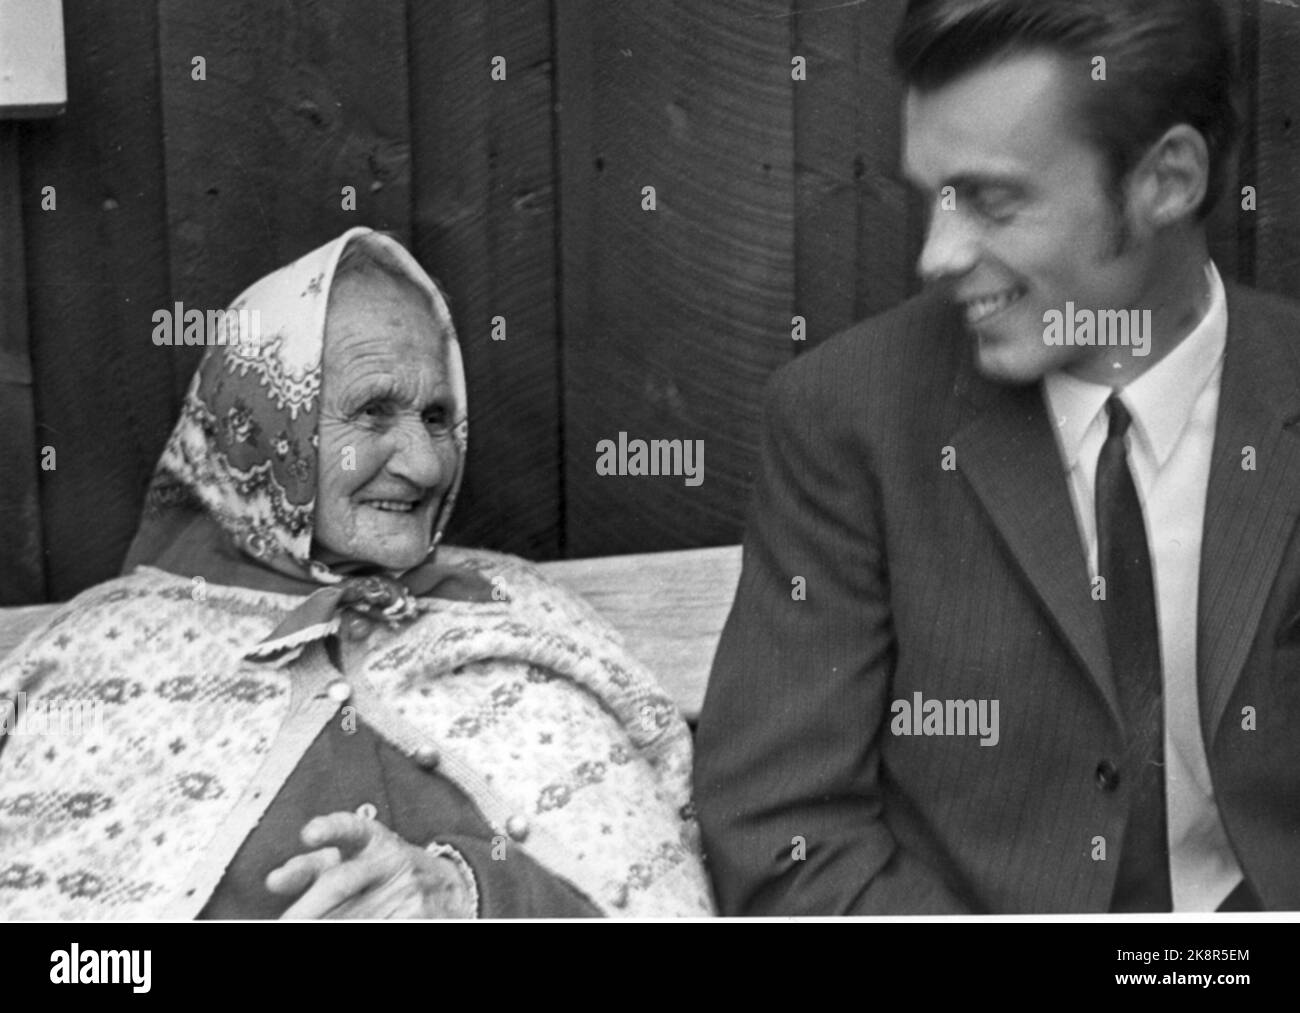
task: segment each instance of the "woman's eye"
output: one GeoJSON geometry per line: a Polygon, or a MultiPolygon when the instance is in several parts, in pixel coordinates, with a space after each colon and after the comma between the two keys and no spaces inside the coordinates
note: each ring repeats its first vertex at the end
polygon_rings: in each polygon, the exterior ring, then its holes
{"type": "Polygon", "coordinates": [[[440,407],[431,409],[424,414],[424,423],[431,428],[438,429],[444,429],[448,428],[448,422],[449,414],[445,408],[440,407]]]}

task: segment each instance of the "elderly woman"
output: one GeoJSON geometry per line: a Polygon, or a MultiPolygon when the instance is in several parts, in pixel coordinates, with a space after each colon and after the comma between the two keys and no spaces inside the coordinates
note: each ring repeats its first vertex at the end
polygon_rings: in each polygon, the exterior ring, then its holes
{"type": "Polygon", "coordinates": [[[437,548],[460,481],[466,446],[466,402],[459,350],[442,294],[399,243],[357,228],[251,286],[230,308],[259,311],[260,334],[236,333],[237,314],[227,314],[188,391],[182,413],[158,466],[124,576],[81,593],[0,665],[0,698],[22,692],[49,707],[98,700],[102,726],[78,738],[10,735],[0,742],[0,918],[689,916],[712,911],[688,800],[690,735],[669,701],[596,613],[512,556],[437,548]]]}

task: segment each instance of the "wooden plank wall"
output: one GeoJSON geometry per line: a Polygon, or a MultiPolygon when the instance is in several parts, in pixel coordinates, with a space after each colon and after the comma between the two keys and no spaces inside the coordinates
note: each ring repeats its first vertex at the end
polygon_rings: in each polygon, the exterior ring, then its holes
{"type": "MultiPolygon", "coordinates": [[[[471,404],[470,472],[449,537],[542,559],[722,544],[739,539],[755,456],[762,384],[774,368],[854,320],[889,306],[913,291],[923,212],[899,177],[898,87],[888,63],[889,40],[905,0],[670,0],[644,5],[581,0],[236,0],[218,5],[180,0],[82,0],[65,6],[69,81],[68,114],[5,128],[1,169],[19,193],[0,208],[5,276],[0,382],[6,479],[0,603],[64,598],[114,573],[133,533],[144,489],[196,360],[196,349],[155,349],[150,314],[176,300],[203,309],[224,305],[253,279],[356,224],[391,230],[446,287],[465,349],[471,404]],[[704,482],[597,475],[595,444],[619,436],[705,441],[704,482]],[[46,473],[32,464],[46,444],[57,450],[57,469],[46,473]],[[43,186],[57,187],[57,211],[41,209],[43,186]],[[342,209],[342,187],[356,187],[357,210],[342,209]],[[792,317],[805,319],[806,341],[792,341],[792,317]],[[494,56],[506,59],[506,80],[490,78],[494,56]],[[805,60],[806,80],[792,79],[792,58],[805,60]],[[645,186],[655,187],[655,211],[642,209],[645,186]],[[505,319],[506,340],[493,340],[493,319],[505,319]],[[204,57],[206,80],[194,80],[194,57],[204,57]]],[[[1258,214],[1230,197],[1212,220],[1212,246],[1227,275],[1300,297],[1300,80],[1290,58],[1300,40],[1300,8],[1273,0],[1242,0],[1233,7],[1250,94],[1239,184],[1258,186],[1258,214]]]]}
{"type": "Polygon", "coordinates": [[[144,489],[176,413],[171,361],[150,343],[152,312],[170,301],[163,128],[158,83],[158,23],[153,5],[91,0],[64,5],[69,103],[66,116],[22,123],[20,150],[27,268],[28,310],[36,416],[36,455],[44,444],[55,448],[55,470],[38,472],[46,593],[55,601],[114,574],[132,536],[144,489]],[[43,187],[55,187],[55,210],[40,207],[43,187]]]}
{"type": "Polygon", "coordinates": [[[641,4],[567,3],[558,8],[563,202],[566,548],[575,556],[726,542],[738,537],[760,408],[754,394],[770,371],[794,354],[790,333],[794,307],[794,131],[788,5],[779,1],[641,4]],[[684,478],[597,475],[597,443],[625,438],[704,441],[703,482],[687,487],[684,478]],[[656,209],[646,210],[651,186],[656,209]]]}
{"type": "Polygon", "coordinates": [[[796,311],[807,320],[809,345],[902,300],[919,286],[912,266],[919,254],[918,230],[924,210],[901,175],[899,117],[903,89],[891,67],[889,51],[893,33],[881,27],[897,23],[906,5],[905,0],[883,0],[870,6],[825,4],[823,0],[798,0],[791,20],[793,53],[806,59],[807,79],[794,86],[796,162],[796,311]]]}
{"type": "Polygon", "coordinates": [[[37,472],[38,468],[31,352],[29,338],[18,129],[15,123],[0,123],[0,431],[9,435],[0,442],[0,474],[7,478],[0,486],[0,518],[6,519],[6,536],[0,539],[0,572],[9,574],[8,579],[0,579],[0,606],[40,600],[44,597],[44,569],[41,557],[41,523],[37,472]]]}
{"type": "Polygon", "coordinates": [[[1294,296],[1300,293],[1300,106],[1300,70],[1295,57],[1300,48],[1300,11],[1292,4],[1269,0],[1252,4],[1258,26],[1257,40],[1258,64],[1256,103],[1252,109],[1256,160],[1249,178],[1242,181],[1257,186],[1259,210],[1250,223],[1254,228],[1253,266],[1255,283],[1264,288],[1294,296]]]}

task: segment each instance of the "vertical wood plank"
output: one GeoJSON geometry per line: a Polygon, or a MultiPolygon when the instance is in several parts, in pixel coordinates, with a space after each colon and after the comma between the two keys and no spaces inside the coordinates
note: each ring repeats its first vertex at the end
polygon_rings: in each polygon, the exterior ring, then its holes
{"type": "Polygon", "coordinates": [[[1258,213],[1241,210],[1241,188],[1248,185],[1258,188],[1258,133],[1256,127],[1256,112],[1259,100],[1259,0],[1238,0],[1238,44],[1242,81],[1241,110],[1242,118],[1240,148],[1238,159],[1238,177],[1235,181],[1234,203],[1238,210],[1236,276],[1239,282],[1252,286],[1256,285],[1258,213]]]}
{"type": "Polygon", "coordinates": [[[470,449],[464,486],[448,535],[449,541],[487,546],[537,559],[555,557],[560,551],[562,501],[557,313],[556,207],[551,8],[549,0],[488,0],[468,5],[410,5],[411,84],[414,154],[415,249],[421,260],[447,290],[465,357],[470,409],[470,449]],[[492,80],[492,58],[504,58],[505,80],[492,80]],[[504,321],[504,340],[493,340],[493,319],[504,321]]]}
{"type": "Polygon", "coordinates": [[[1259,6],[1259,65],[1258,106],[1255,123],[1257,142],[1258,211],[1256,223],[1256,286],[1300,299],[1300,69],[1294,55],[1300,48],[1300,8],[1267,0],[1259,6]]]}
{"type": "Polygon", "coordinates": [[[796,311],[808,321],[808,348],[854,322],[901,302],[912,289],[910,191],[900,172],[900,109],[903,87],[892,67],[889,49],[906,0],[829,7],[817,0],[795,0],[793,51],[807,59],[807,80],[794,84],[796,219],[796,311]]]}
{"type": "Polygon", "coordinates": [[[48,596],[64,599],[87,586],[115,575],[137,526],[144,490],[173,419],[176,402],[170,387],[170,362],[151,342],[153,311],[168,302],[168,284],[156,54],[157,25],[152,5],[89,0],[65,6],[68,83],[68,112],[55,120],[31,122],[23,127],[22,182],[38,445],[54,447],[56,470],[39,472],[48,596]],[[56,210],[41,209],[41,190],[55,187],[56,210]]]}
{"type": "MultiPolygon", "coordinates": [[[[362,6],[342,0],[236,0],[218,5],[160,0],[160,69],[166,145],[166,186],[174,295],[187,306],[203,310],[224,308],[249,283],[356,225],[392,231],[402,242],[409,242],[410,160],[405,0],[382,0],[362,6]],[[356,211],[343,209],[344,186],[356,188],[356,211]],[[205,80],[194,80],[195,57],[204,59],[205,80]]],[[[198,347],[173,351],[176,389],[184,390],[202,352],[198,347]]]]}
{"type": "MultiPolygon", "coordinates": [[[[1220,201],[1206,222],[1208,242],[1210,253],[1225,280],[1248,282],[1241,259],[1242,238],[1249,228],[1249,212],[1242,212],[1240,188],[1247,183],[1243,173],[1250,161],[1250,123],[1243,123],[1241,142],[1235,163],[1230,170],[1220,201]]],[[[1253,51],[1245,36],[1250,24],[1246,9],[1250,0],[1230,0],[1222,5],[1229,22],[1243,86],[1256,71],[1253,51]]]]}
{"type": "Polygon", "coordinates": [[[785,2],[725,0],[709,4],[617,5],[559,4],[560,124],[564,163],[561,233],[564,247],[564,376],[567,551],[575,556],[716,544],[739,539],[755,455],[762,386],[771,370],[794,355],[790,331],[794,305],[794,157],[789,8],[785,2]],[[597,443],[624,432],[628,439],[704,440],[704,482],[689,488],[682,477],[603,476],[596,474],[597,443]],[[656,211],[643,210],[643,187],[655,187],[656,211]]]}
{"type": "Polygon", "coordinates": [[[20,125],[15,122],[0,122],[0,474],[5,475],[0,491],[0,606],[43,602],[45,589],[38,487],[38,448],[36,442],[31,356],[29,343],[21,200],[22,187],[19,160],[20,125]]]}

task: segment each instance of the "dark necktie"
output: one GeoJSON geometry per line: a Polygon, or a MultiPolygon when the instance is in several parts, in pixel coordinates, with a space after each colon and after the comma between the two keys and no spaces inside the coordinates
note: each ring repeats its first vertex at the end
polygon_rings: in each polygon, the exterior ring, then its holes
{"type": "Polygon", "coordinates": [[[1129,781],[1130,807],[1126,831],[1120,848],[1117,879],[1110,910],[1117,912],[1172,911],[1166,823],[1163,734],[1162,677],[1153,574],[1141,504],[1127,461],[1124,438],[1132,418],[1116,393],[1108,400],[1109,430],[1098,460],[1095,490],[1099,574],[1106,580],[1102,607],[1110,657],[1125,721],[1126,751],[1119,768],[1122,778],[1129,781]]]}

